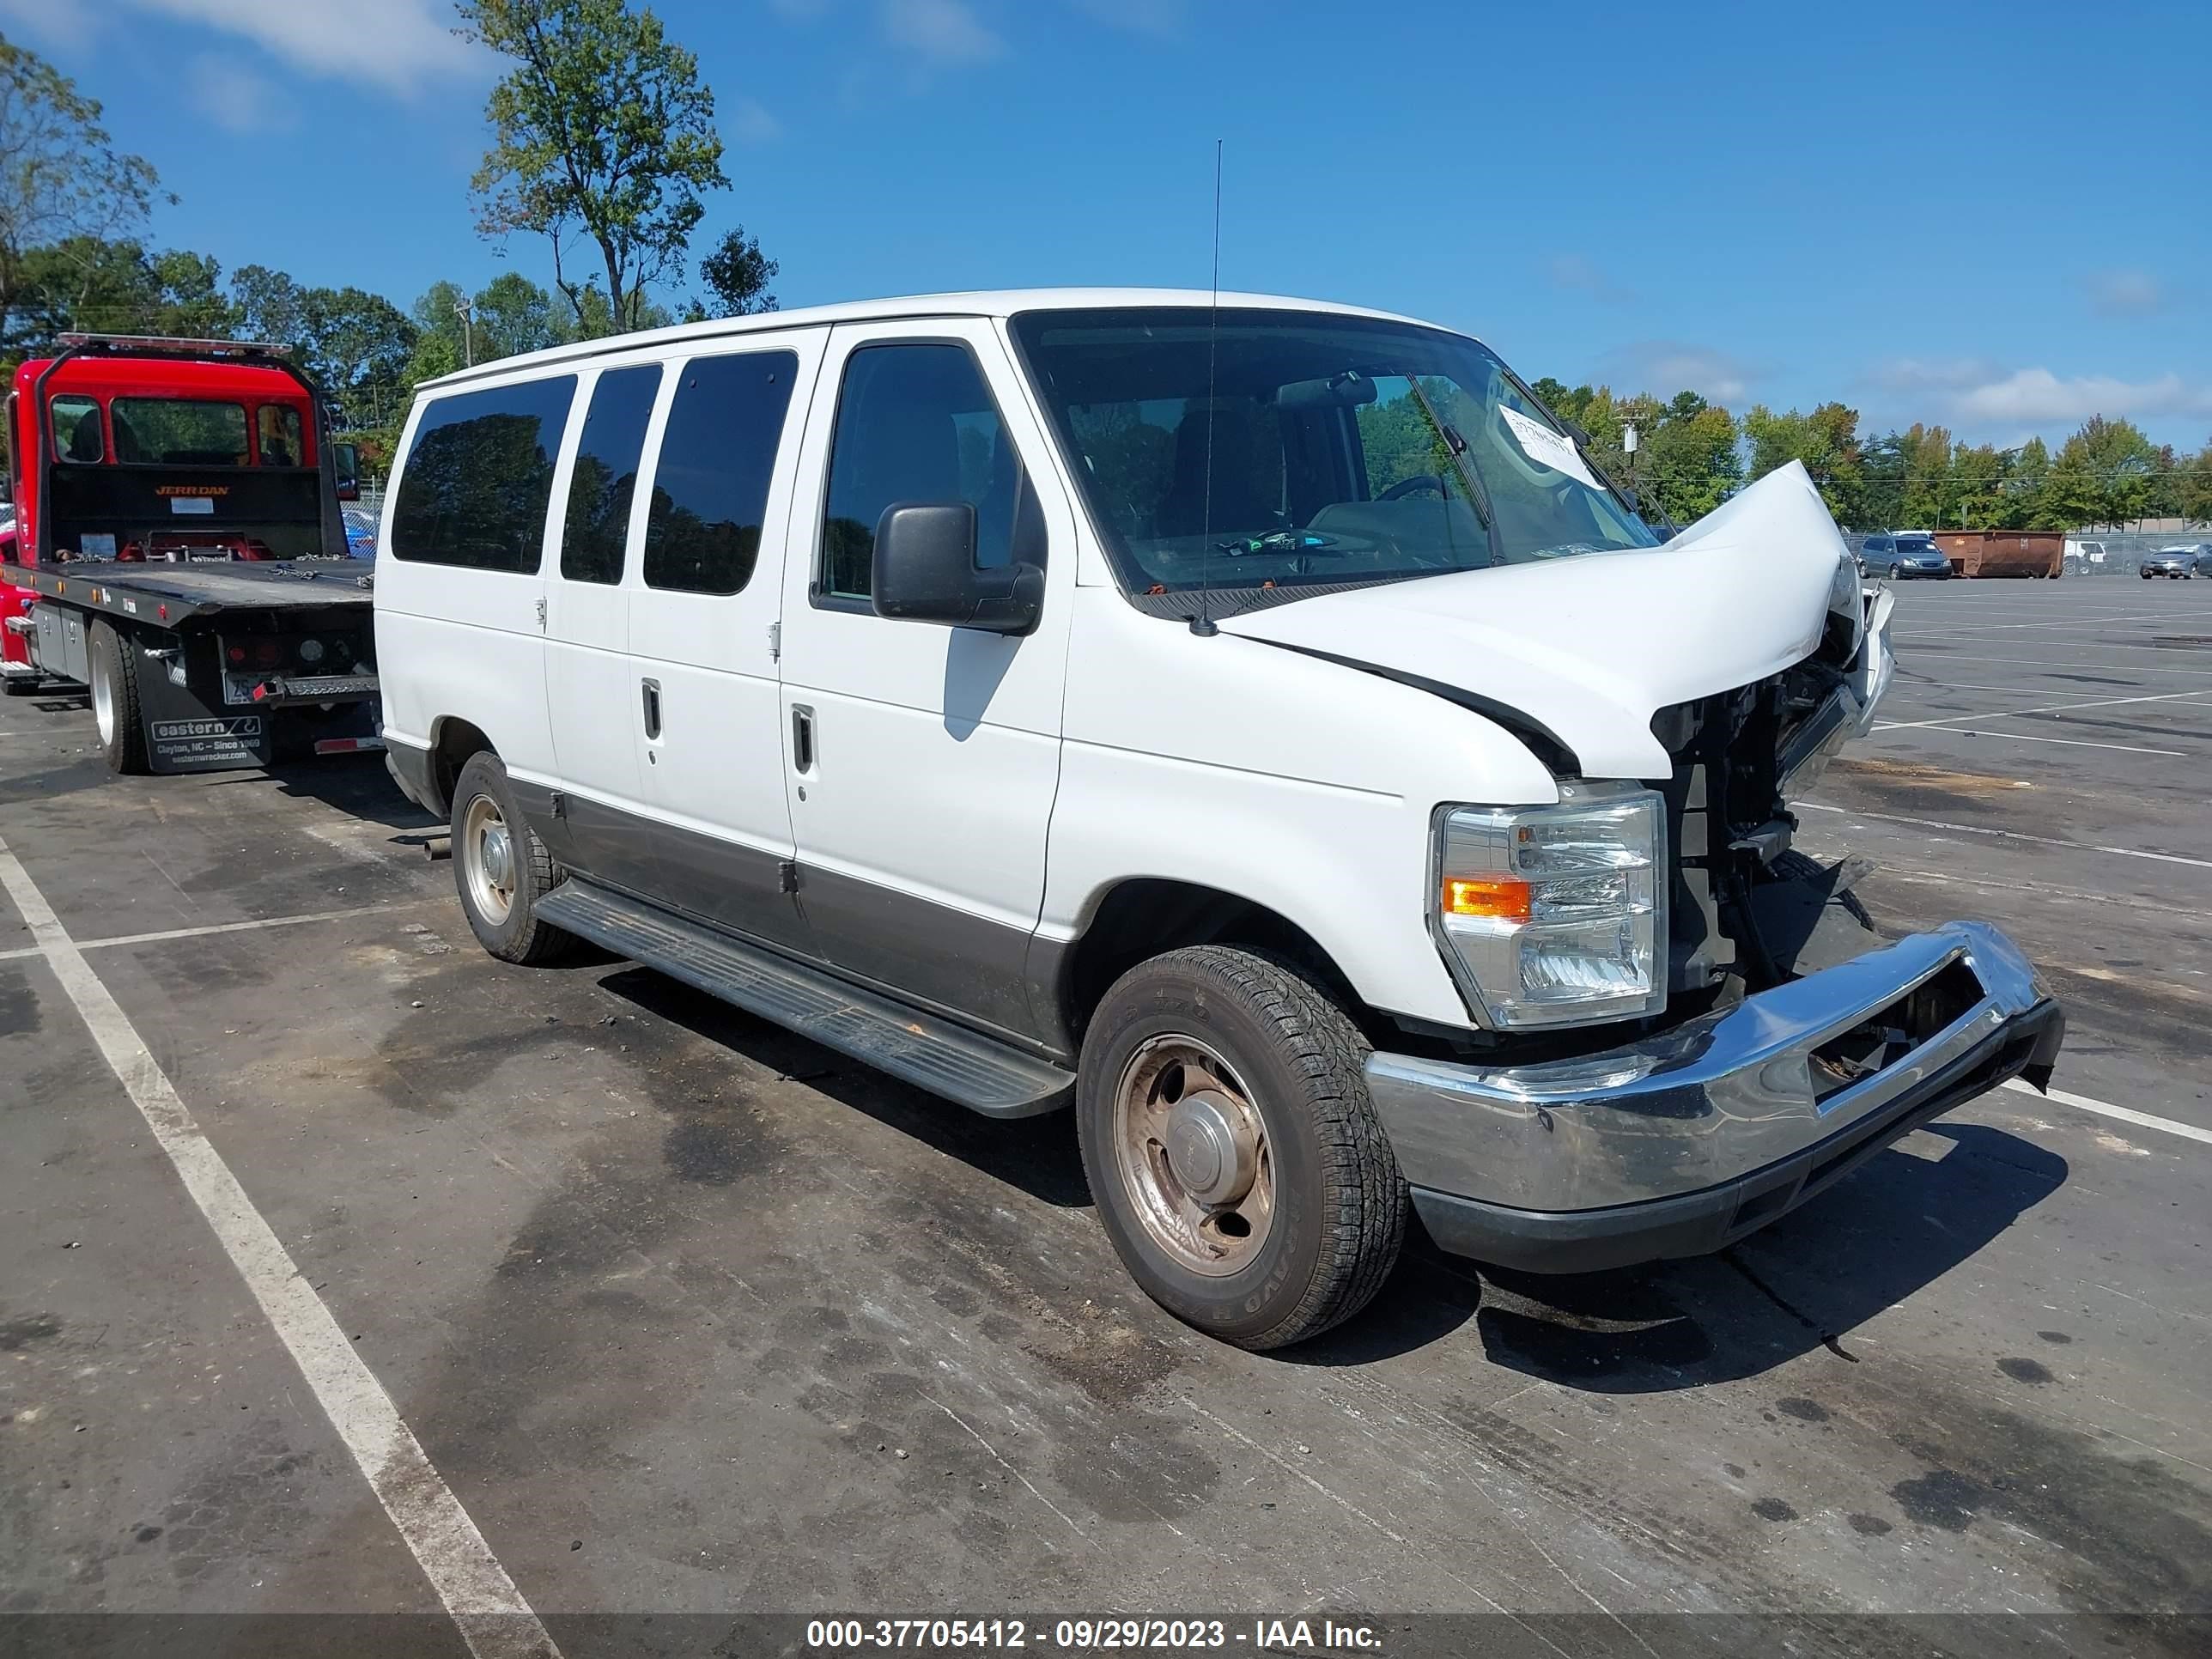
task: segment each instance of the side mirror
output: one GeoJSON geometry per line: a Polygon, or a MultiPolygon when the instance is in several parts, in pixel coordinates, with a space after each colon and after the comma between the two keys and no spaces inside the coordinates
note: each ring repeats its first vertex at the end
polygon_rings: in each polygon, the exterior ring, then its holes
{"type": "Polygon", "coordinates": [[[353,443],[337,442],[332,445],[333,468],[336,477],[336,495],[340,501],[356,501],[360,499],[358,447],[353,443]]]}
{"type": "Polygon", "coordinates": [[[1037,566],[1023,562],[983,570],[976,566],[977,534],[974,507],[963,502],[945,503],[896,503],[886,508],[877,526],[872,566],[872,606],[877,616],[1013,635],[1032,632],[1041,617],[1044,574],[1037,566]]]}

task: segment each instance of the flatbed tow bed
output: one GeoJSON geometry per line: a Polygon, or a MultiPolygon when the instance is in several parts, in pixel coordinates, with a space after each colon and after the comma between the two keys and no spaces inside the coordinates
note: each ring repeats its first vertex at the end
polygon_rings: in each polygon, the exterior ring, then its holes
{"type": "Polygon", "coordinates": [[[5,404],[15,453],[25,459],[19,525],[0,538],[0,678],[13,695],[54,682],[85,684],[108,765],[118,773],[174,773],[261,766],[293,757],[380,747],[370,566],[350,558],[339,502],[357,496],[357,452],[331,439],[328,405],[283,349],[248,342],[68,335],[58,355],[19,366],[5,404]]]}
{"type": "Polygon", "coordinates": [[[374,670],[371,577],[359,562],[338,560],[166,565],[82,559],[20,569],[15,579],[39,595],[30,616],[33,659],[49,676],[88,684],[112,760],[135,724],[140,735],[134,756],[156,774],[266,765],[289,753],[329,753],[376,749],[377,678],[374,670]]]}

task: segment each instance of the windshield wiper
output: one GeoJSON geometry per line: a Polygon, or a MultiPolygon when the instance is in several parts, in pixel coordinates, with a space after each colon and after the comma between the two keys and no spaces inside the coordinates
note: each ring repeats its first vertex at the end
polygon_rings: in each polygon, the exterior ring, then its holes
{"type": "Polygon", "coordinates": [[[1431,426],[1437,439],[1442,442],[1486,528],[1492,567],[1504,562],[1496,515],[1487,492],[1472,461],[1465,439],[1450,424],[1443,420],[1416,375],[1409,372],[1404,374],[1409,388],[1431,426]]]}

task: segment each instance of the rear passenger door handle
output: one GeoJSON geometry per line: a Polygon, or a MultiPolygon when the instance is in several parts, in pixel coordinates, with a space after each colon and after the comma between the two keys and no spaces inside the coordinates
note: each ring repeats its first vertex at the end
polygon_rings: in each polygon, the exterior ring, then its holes
{"type": "Polygon", "coordinates": [[[649,739],[659,739],[662,727],[660,688],[657,679],[645,678],[641,684],[645,735],[649,739]]]}
{"type": "Polygon", "coordinates": [[[815,767],[814,715],[811,708],[794,704],[792,708],[792,756],[794,770],[803,775],[811,775],[815,767]]]}

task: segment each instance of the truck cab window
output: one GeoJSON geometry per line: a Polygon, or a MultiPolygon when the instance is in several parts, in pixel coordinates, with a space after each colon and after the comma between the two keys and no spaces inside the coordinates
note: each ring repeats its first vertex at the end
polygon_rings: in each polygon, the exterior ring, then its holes
{"type": "MultiPolygon", "coordinates": [[[[871,595],[875,532],[884,509],[896,503],[965,501],[977,510],[977,566],[988,568],[1011,562],[1018,513],[1028,494],[1021,462],[973,356],[961,344],[916,343],[863,347],[852,354],[846,365],[830,465],[819,583],[827,598],[865,600],[871,595]]],[[[1034,550],[1024,550],[1031,562],[1042,562],[1041,536],[1034,550]]]]}
{"type": "Polygon", "coordinates": [[[564,523],[560,565],[562,576],[571,580],[615,586],[621,581],[634,493],[649,421],[662,378],[658,364],[615,369],[602,374],[594,386],[573,470],[564,523]]]}
{"type": "Polygon", "coordinates": [[[642,575],[647,586],[727,596],[743,590],[753,573],[763,525],[767,495],[797,368],[796,355],[778,350],[696,359],[684,366],[660,447],[648,512],[642,575]]]}
{"type": "Polygon", "coordinates": [[[179,466],[242,467],[248,464],[249,446],[246,407],[237,403],[179,398],[118,398],[112,402],[116,459],[119,464],[179,466]]]}
{"type": "Polygon", "coordinates": [[[297,410],[283,404],[261,404],[258,413],[259,460],[263,466],[295,467],[306,465],[301,419],[297,410]]]}
{"type": "Polygon", "coordinates": [[[82,465],[97,464],[106,459],[99,404],[89,398],[63,396],[52,398],[50,407],[56,459],[82,465]]]}

